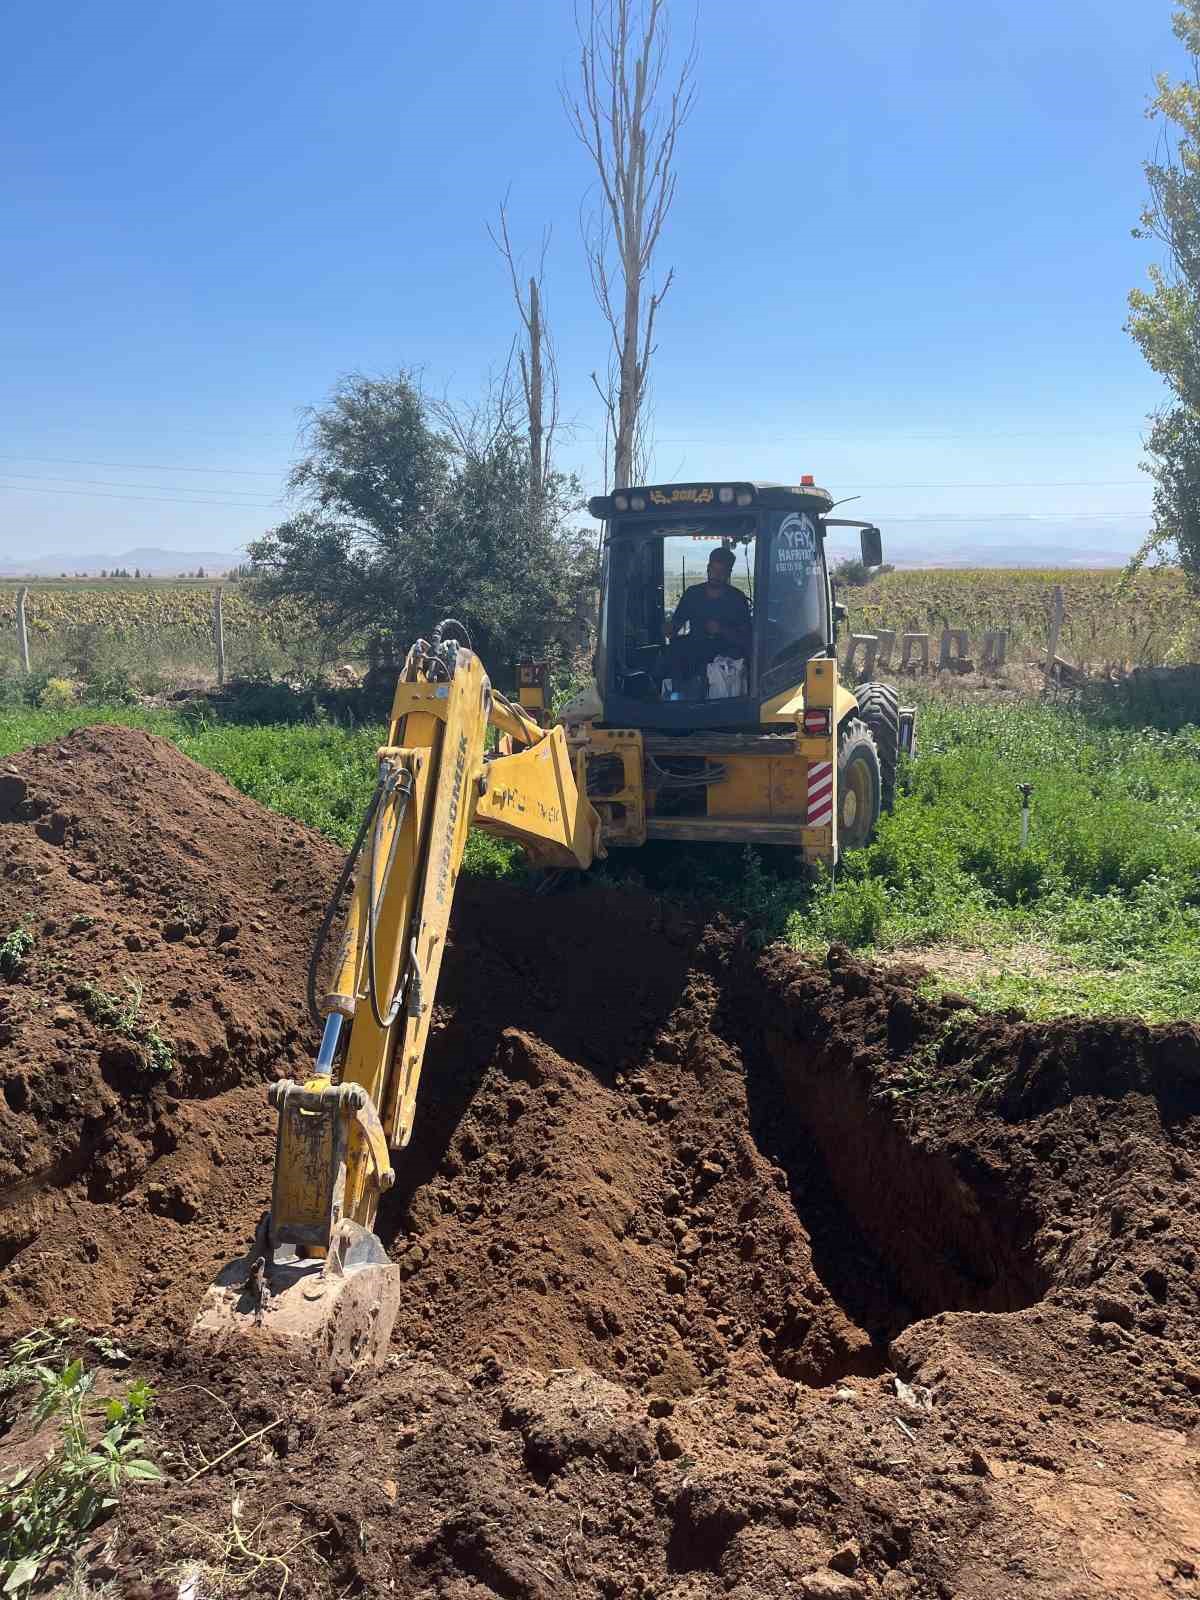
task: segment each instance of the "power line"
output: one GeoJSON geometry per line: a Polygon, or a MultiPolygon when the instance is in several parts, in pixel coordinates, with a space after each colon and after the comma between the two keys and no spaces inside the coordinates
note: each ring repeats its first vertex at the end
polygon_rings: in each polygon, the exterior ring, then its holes
{"type": "Polygon", "coordinates": [[[37,485],[0,483],[0,491],[71,495],[89,498],[106,498],[129,501],[182,504],[223,509],[255,510],[268,509],[268,504],[260,505],[248,502],[188,499],[179,497],[149,496],[112,493],[101,490],[74,490],[66,488],[48,488],[37,485]]]}
{"type": "Polygon", "coordinates": [[[1111,511],[1063,511],[1039,509],[1035,511],[978,511],[947,513],[879,512],[874,519],[877,523],[933,523],[966,525],[979,522],[1026,522],[1034,525],[1066,520],[1121,520],[1150,521],[1151,512],[1133,510],[1111,511]]]}
{"type": "Polygon", "coordinates": [[[864,483],[853,480],[839,481],[838,488],[859,491],[896,490],[939,490],[980,489],[1001,490],[1021,488],[1055,488],[1066,487],[1092,489],[1118,487],[1146,487],[1148,480],[1141,478],[1136,480],[1022,480],[933,483],[904,483],[898,482],[864,483]]]}
{"type": "MultiPolygon", "coordinates": [[[[158,464],[114,463],[86,458],[62,458],[33,455],[0,454],[0,460],[16,460],[63,464],[98,466],[114,470],[143,470],[200,473],[222,475],[249,475],[269,477],[278,480],[281,474],[260,469],[240,469],[158,464]]],[[[24,474],[11,474],[18,476],[28,476],[24,474]]]]}
{"type": "MultiPolygon", "coordinates": [[[[810,441],[857,446],[896,440],[914,442],[960,440],[982,442],[999,439],[1071,439],[1130,438],[1132,430],[1127,428],[1063,430],[1050,428],[1026,431],[972,430],[913,432],[818,433],[801,430],[789,435],[771,435],[755,430],[754,437],[757,443],[780,444],[802,451],[810,441]]],[[[728,448],[729,435],[719,436],[664,436],[655,438],[652,444],[692,444],[720,448],[728,448]]],[[[577,425],[573,432],[597,439],[605,438],[604,430],[577,425]]],[[[742,419],[742,427],[747,428],[754,426],[742,419]]]]}
{"type": "Polygon", "coordinates": [[[47,483],[71,485],[78,484],[112,488],[127,488],[160,490],[170,493],[182,492],[209,495],[236,495],[238,499],[264,505],[272,505],[282,503],[276,498],[269,498],[246,491],[198,488],[193,490],[181,489],[181,486],[117,481],[54,477],[50,475],[8,472],[3,477],[47,483]]]}

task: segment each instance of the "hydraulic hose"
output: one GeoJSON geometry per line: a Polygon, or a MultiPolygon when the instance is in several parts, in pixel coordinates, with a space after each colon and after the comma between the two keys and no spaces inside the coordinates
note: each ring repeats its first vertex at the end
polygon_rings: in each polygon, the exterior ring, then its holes
{"type": "Polygon", "coordinates": [[[385,1015],[379,1005],[375,953],[378,906],[374,890],[384,803],[397,790],[400,806],[397,827],[402,823],[412,791],[412,775],[406,770],[392,771],[379,779],[324,914],[309,962],[306,991],[309,1014],[317,1027],[322,1028],[326,1020],[317,1005],[317,983],[320,963],[342,898],[350,882],[369,829],[371,833],[369,890],[367,896],[367,943],[366,960],[369,995],[375,1022],[382,1029],[390,1028],[402,1006],[403,974],[385,1015]]]}
{"type": "Polygon", "coordinates": [[[375,962],[377,902],[374,888],[384,808],[382,801],[390,798],[394,792],[398,796],[396,826],[397,831],[402,825],[412,793],[412,774],[406,768],[391,771],[381,783],[381,803],[376,807],[371,841],[367,901],[367,933],[366,964],[370,1004],[376,1025],[384,1031],[390,1028],[399,1014],[403,1004],[405,972],[402,968],[386,1014],[381,1011],[378,994],[378,980],[375,962]]]}
{"type": "Polygon", "coordinates": [[[441,647],[446,630],[450,628],[458,629],[462,640],[468,649],[473,648],[469,632],[465,625],[460,621],[452,617],[448,617],[441,620],[436,626],[431,637],[432,652],[436,653],[441,647]]]}
{"type": "Polygon", "coordinates": [[[376,786],[323,917],[308,965],[306,994],[309,1013],[317,1028],[323,1027],[325,1019],[317,1005],[317,978],[322,955],[343,895],[349,883],[368,831],[379,809],[386,782],[381,778],[376,786]]]}

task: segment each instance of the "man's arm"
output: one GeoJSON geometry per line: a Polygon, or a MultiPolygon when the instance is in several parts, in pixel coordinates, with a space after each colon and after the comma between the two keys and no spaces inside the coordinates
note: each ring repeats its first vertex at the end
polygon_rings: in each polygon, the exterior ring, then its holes
{"type": "Polygon", "coordinates": [[[668,637],[673,639],[677,636],[684,625],[692,621],[692,616],[696,586],[692,586],[684,590],[672,617],[668,631],[668,637]]]}
{"type": "Polygon", "coordinates": [[[745,595],[740,590],[730,587],[729,594],[736,597],[738,604],[729,606],[729,616],[722,621],[720,630],[723,637],[729,640],[744,654],[748,654],[752,628],[750,607],[745,595]]]}

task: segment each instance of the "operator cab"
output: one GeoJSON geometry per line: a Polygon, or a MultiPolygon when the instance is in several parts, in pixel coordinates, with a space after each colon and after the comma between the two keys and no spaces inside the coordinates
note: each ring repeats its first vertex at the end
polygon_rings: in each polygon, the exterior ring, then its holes
{"type": "MultiPolygon", "coordinates": [[[[592,515],[604,521],[602,596],[596,679],[608,725],[678,729],[759,727],[763,703],[803,682],[805,662],[834,649],[834,614],[823,540],[833,497],[806,477],[798,486],[756,483],[692,484],[623,489],[588,502],[592,515]],[[692,614],[744,617],[748,608],[749,628],[706,625],[712,640],[686,643],[692,623],[671,643],[681,616],[692,614]],[[729,595],[695,595],[679,610],[684,594],[705,586],[709,559],[724,552],[729,584],[746,598],[731,605],[729,595]]],[[[864,562],[880,564],[878,529],[856,522],[863,530],[864,562]]]]}

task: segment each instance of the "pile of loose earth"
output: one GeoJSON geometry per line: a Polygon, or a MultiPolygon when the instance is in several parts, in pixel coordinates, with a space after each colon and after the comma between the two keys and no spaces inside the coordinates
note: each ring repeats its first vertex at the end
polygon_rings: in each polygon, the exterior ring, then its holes
{"type": "Polygon", "coordinates": [[[0,1329],[12,1331],[68,1307],[125,1326],[186,1325],[193,1291],[163,1254],[174,1242],[174,1224],[185,1224],[191,1270],[201,1270],[242,1238],[247,1203],[262,1205],[269,1184],[270,1122],[262,1082],[303,1068],[312,1037],[301,994],[311,939],[340,860],[338,848],[308,830],[249,802],[221,778],[185,759],[169,742],[135,730],[107,726],[86,729],[0,765],[0,937],[14,953],[0,978],[0,1268],[0,1329]]]}
{"type": "Polygon", "coordinates": [[[159,1395],[151,1434],[170,1481],[132,1493],[93,1570],[112,1569],[119,1592],[237,1593],[556,1596],[992,1597],[1196,1594],[1200,1539],[1195,1433],[1200,1396],[1200,1280],[1194,1243],[1200,1190],[1200,1035],[1188,1026],[1028,1024],[918,997],[916,972],[878,973],[835,949],[823,966],[748,946],[734,929],[674,905],[595,886],[545,900],[508,885],[461,885],[414,1135],[379,1226],[407,1284],[393,1354],[383,1372],[348,1375],[250,1350],[232,1363],[186,1343],[185,1325],[215,1267],[245,1243],[265,1202],[272,1148],[263,1082],[306,1061],[301,995],[309,939],[338,863],[330,847],[248,802],[157,739],[105,728],[18,759],[0,779],[0,846],[22,920],[38,941],[1,989],[6,1123],[0,1316],[10,1331],[58,1313],[117,1328],[159,1395]],[[88,985],[112,989],[127,976],[142,986],[142,1014],[123,1030],[89,1013],[88,985]],[[152,1024],[171,1045],[171,1071],[156,1067],[145,1031],[152,1024]]]}

